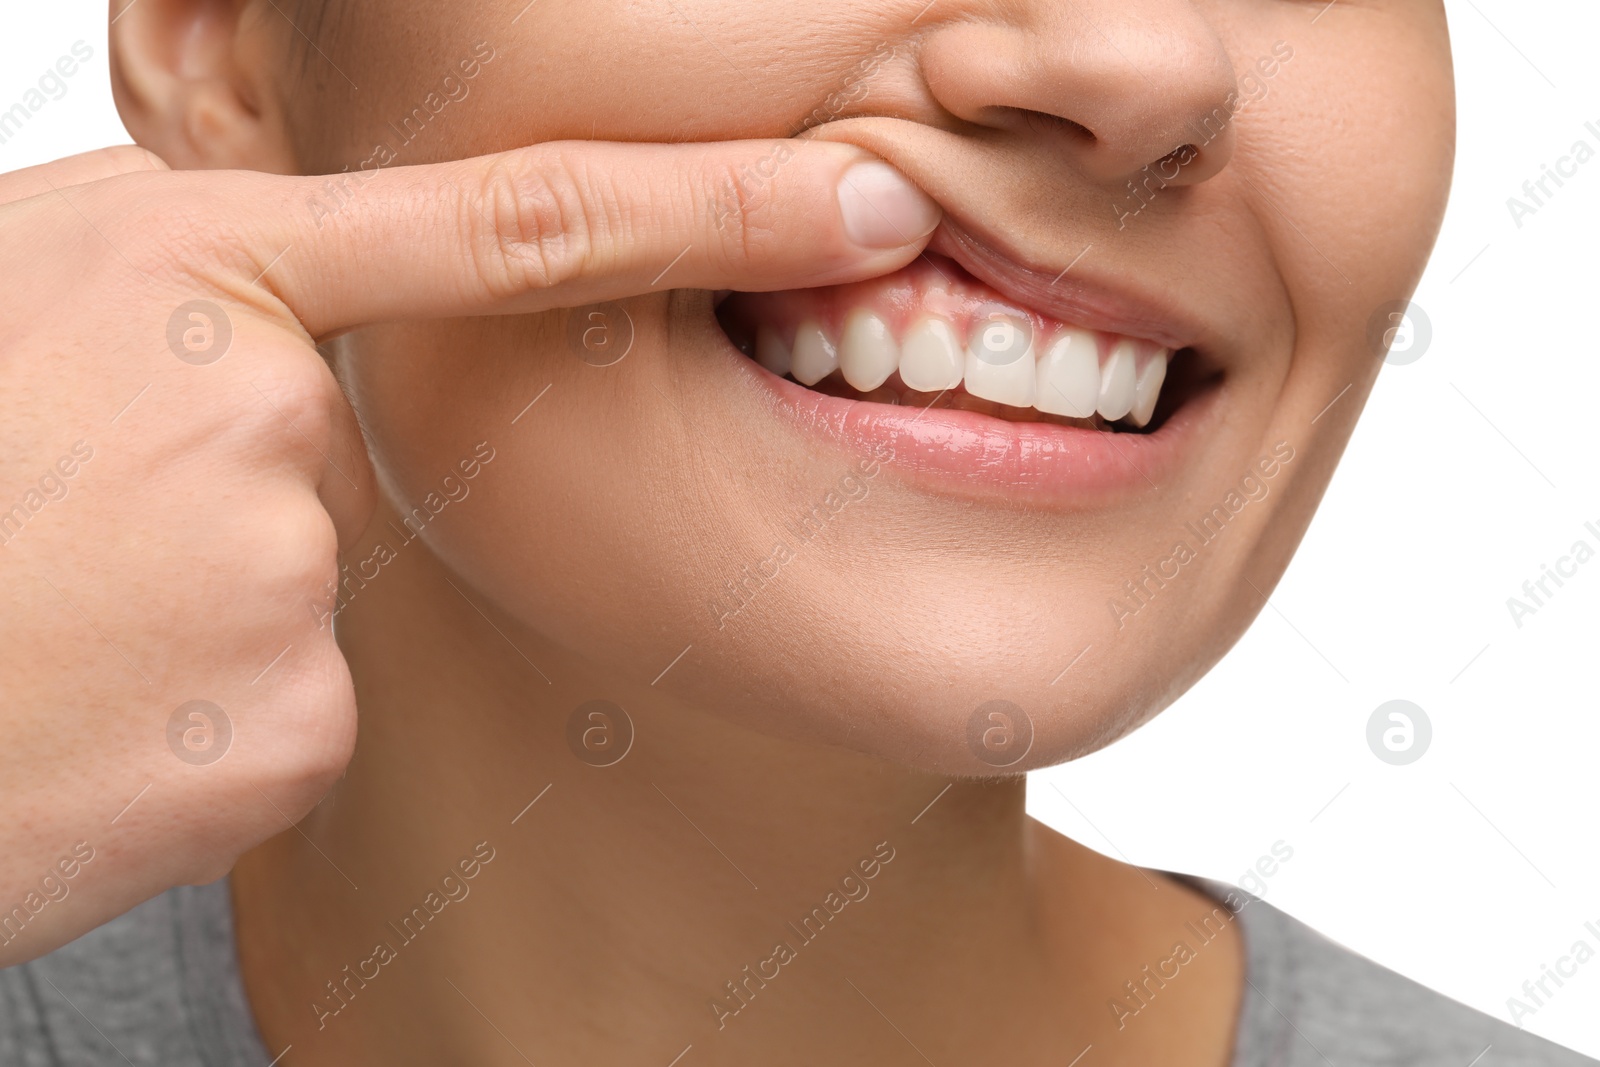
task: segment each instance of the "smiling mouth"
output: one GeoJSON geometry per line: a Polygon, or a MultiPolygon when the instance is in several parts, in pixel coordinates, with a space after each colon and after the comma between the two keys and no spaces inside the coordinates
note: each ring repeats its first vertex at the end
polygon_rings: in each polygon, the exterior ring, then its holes
{"type": "Polygon", "coordinates": [[[821,288],[718,294],[711,304],[723,352],[754,401],[805,442],[850,456],[860,470],[893,469],[897,482],[921,492],[1001,507],[1072,511],[1118,505],[1160,489],[1201,457],[1224,409],[1226,366],[1211,349],[1215,332],[1191,312],[1119,274],[1099,269],[1045,271],[946,215],[922,256],[894,273],[860,282],[821,288]]]}
{"type": "Polygon", "coordinates": [[[719,296],[716,318],[735,347],[770,372],[821,394],[867,403],[964,410],[1010,422],[1042,423],[1119,433],[1147,433],[1156,429],[1185,388],[1168,380],[1169,366],[1188,356],[1148,339],[1086,328],[1019,306],[942,254],[928,253],[893,275],[848,285],[771,293],[730,293],[719,296]]]}

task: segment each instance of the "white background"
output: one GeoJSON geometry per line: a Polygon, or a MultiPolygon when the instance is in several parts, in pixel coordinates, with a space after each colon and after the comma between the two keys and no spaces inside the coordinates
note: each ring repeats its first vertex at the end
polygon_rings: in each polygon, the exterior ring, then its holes
{"type": "MultiPolygon", "coordinates": [[[[1582,939],[1600,952],[1600,879],[1594,819],[1600,748],[1600,558],[1586,565],[1518,629],[1505,603],[1581,538],[1600,551],[1600,482],[1595,472],[1600,420],[1587,406],[1600,397],[1600,266],[1600,157],[1586,165],[1518,228],[1505,202],[1582,138],[1600,152],[1600,6],[1586,0],[1534,5],[1507,0],[1448,0],[1457,61],[1461,137],[1453,197],[1437,252],[1415,299],[1432,323],[1432,343],[1416,362],[1387,367],[1304,546],[1255,626],[1216,670],[1156,722],[1103,753],[1032,777],[1029,806],[1041,818],[1079,840],[1132,862],[1234,881],[1282,839],[1294,854],[1266,883],[1265,898],[1351,948],[1474,1007],[1509,1020],[1507,1000],[1582,939]],[[1367,748],[1366,722],[1377,705],[1399,697],[1422,706],[1434,726],[1427,754],[1407,767],[1384,764],[1367,748]]],[[[127,139],[109,96],[103,4],[15,4],[0,20],[0,111],[13,104],[80,38],[95,56],[0,152],[0,171],[127,139]]],[[[1600,959],[1592,960],[1522,1023],[1530,1030],[1600,1058],[1600,959]]]]}

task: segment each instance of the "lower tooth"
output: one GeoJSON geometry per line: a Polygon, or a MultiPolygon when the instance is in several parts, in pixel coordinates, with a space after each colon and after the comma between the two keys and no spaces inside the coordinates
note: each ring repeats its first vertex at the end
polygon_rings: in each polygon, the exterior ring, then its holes
{"type": "Polygon", "coordinates": [[[808,320],[799,327],[792,352],[790,374],[798,383],[808,386],[814,385],[838,368],[838,350],[816,322],[808,320]]]}
{"type": "Polygon", "coordinates": [[[1100,415],[1109,421],[1116,421],[1128,415],[1135,401],[1136,378],[1136,360],[1135,347],[1131,341],[1121,340],[1114,344],[1107,362],[1102,369],[1100,391],[1097,407],[1100,415]]]}
{"type": "Polygon", "coordinates": [[[756,346],[756,362],[778,377],[786,376],[791,370],[791,354],[788,346],[777,331],[770,326],[763,325],[759,328],[756,346]]]}
{"type": "Polygon", "coordinates": [[[998,403],[1018,407],[1033,406],[1036,393],[1036,369],[1031,342],[1031,327],[1025,323],[1002,315],[992,320],[975,324],[968,342],[965,364],[965,389],[972,395],[998,403]]]}
{"type": "Polygon", "coordinates": [[[850,386],[863,393],[875,390],[897,370],[900,360],[899,347],[884,320],[870,311],[859,309],[850,314],[845,323],[838,348],[838,360],[841,373],[850,386]]]}
{"type": "Polygon", "coordinates": [[[963,376],[962,352],[954,332],[948,323],[938,318],[923,318],[908,332],[902,346],[899,370],[902,381],[910,389],[922,392],[944,392],[961,384],[963,376]]]}
{"type": "Polygon", "coordinates": [[[1167,370],[1168,358],[1164,352],[1159,352],[1152,356],[1143,369],[1138,373],[1135,389],[1135,400],[1129,415],[1130,420],[1139,428],[1148,424],[1153,415],[1167,370]]]}

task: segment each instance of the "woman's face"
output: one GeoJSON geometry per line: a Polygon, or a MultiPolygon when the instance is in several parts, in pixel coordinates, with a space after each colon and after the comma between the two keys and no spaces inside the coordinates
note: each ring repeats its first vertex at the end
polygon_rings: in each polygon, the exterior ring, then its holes
{"type": "MultiPolygon", "coordinates": [[[[651,142],[773,138],[770,160],[702,204],[662,207],[720,214],[782,179],[796,133],[862,145],[910,175],[948,214],[927,256],[900,274],[844,289],[751,296],[672,290],[668,262],[658,292],[599,309],[370,328],[341,340],[337,357],[388,495],[402,514],[460,491],[462,464],[478,460],[469,493],[424,526],[426,545],[529,641],[560,646],[588,663],[620,702],[646,687],[765,730],[842,744],[933,770],[975,774],[1052,764],[1108,742],[1168,704],[1213,663],[1261,607],[1307,526],[1379,367],[1387,312],[1412,293],[1440,221],[1452,161],[1453,92],[1444,13],[1438,0],[895,0],[649,0],[635,4],[585,0],[325,0],[313,48],[283,28],[282,96],[295,165],[311,173],[439,161],[561,138],[651,142]],[[1147,427],[1134,426],[1157,393],[1147,371],[1160,350],[1175,350],[1147,427]],[[853,387],[836,374],[805,387],[842,341],[853,387]],[[898,353],[917,367],[872,386],[898,353]]],[[[306,209],[327,220],[360,207],[360,180],[344,179],[306,209]]]]}

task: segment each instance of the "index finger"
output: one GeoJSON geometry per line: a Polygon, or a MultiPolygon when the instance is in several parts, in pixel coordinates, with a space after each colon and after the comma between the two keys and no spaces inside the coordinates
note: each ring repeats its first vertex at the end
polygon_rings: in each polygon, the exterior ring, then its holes
{"type": "Polygon", "coordinates": [[[327,178],[263,177],[264,194],[230,222],[260,266],[272,262],[263,280],[315,337],[373,321],[539,310],[575,306],[657,290],[682,288],[768,290],[831,284],[886,274],[917,256],[942,215],[937,205],[894,168],[859,149],[835,142],[789,141],[673,145],[561,142],[461,161],[339,176],[347,194],[337,210],[307,208],[309,197],[327,197],[327,178]]]}

